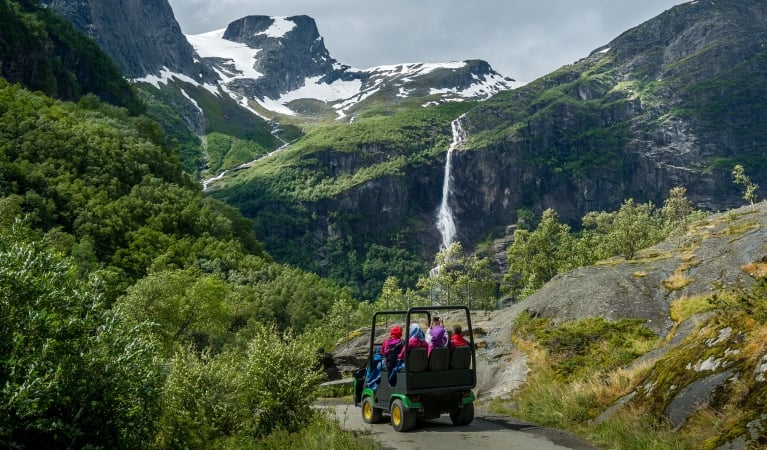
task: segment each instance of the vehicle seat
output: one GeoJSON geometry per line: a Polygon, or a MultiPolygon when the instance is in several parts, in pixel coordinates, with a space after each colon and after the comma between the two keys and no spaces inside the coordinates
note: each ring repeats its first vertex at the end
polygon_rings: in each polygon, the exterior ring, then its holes
{"type": "Polygon", "coordinates": [[[452,352],[451,361],[451,368],[454,369],[464,370],[469,368],[471,363],[471,348],[467,346],[462,346],[460,347],[455,347],[452,352]]]}
{"type": "Polygon", "coordinates": [[[427,350],[425,347],[419,347],[415,348],[408,349],[407,366],[410,372],[421,372],[427,369],[428,365],[428,361],[427,350]]]}
{"type": "Polygon", "coordinates": [[[433,348],[429,357],[429,366],[432,371],[436,371],[447,370],[449,366],[450,358],[450,352],[449,348],[445,347],[436,347],[433,348]]]}

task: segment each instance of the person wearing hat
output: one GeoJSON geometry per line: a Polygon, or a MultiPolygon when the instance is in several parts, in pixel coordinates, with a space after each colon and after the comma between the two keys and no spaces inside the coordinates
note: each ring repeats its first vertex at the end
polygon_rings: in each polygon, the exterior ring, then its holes
{"type": "Polygon", "coordinates": [[[398,355],[398,351],[399,352],[403,343],[401,337],[402,339],[402,328],[397,325],[391,327],[390,332],[390,337],[385,340],[381,348],[381,352],[384,357],[387,357],[392,351],[395,347],[398,355]]]}
{"type": "Polygon", "coordinates": [[[385,340],[381,348],[381,353],[384,359],[386,367],[389,373],[388,378],[390,385],[394,386],[396,383],[396,371],[399,354],[404,347],[404,343],[402,340],[402,328],[396,325],[391,327],[390,332],[390,337],[385,340]]]}
{"type": "MultiPolygon", "coordinates": [[[[412,323],[410,326],[408,344],[409,349],[420,347],[428,348],[428,344],[425,340],[424,334],[420,327],[418,323],[412,323]]],[[[398,359],[403,360],[405,359],[405,348],[403,347],[399,355],[398,359]]]]}

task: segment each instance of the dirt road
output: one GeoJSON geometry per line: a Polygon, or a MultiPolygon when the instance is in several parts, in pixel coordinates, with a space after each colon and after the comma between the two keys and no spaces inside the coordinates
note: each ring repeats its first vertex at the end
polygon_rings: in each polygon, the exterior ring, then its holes
{"type": "Polygon", "coordinates": [[[451,449],[494,450],[506,449],[521,450],[545,450],[564,449],[595,450],[593,447],[570,435],[560,431],[514,421],[506,417],[494,415],[478,410],[471,425],[463,427],[453,426],[448,416],[444,415],[438,420],[418,423],[415,429],[405,433],[395,432],[388,421],[388,416],[384,415],[384,422],[377,424],[366,424],[362,421],[360,409],[350,404],[325,406],[328,410],[334,413],[344,428],[350,430],[367,430],[382,444],[383,449],[412,450],[447,450],[451,449]]]}

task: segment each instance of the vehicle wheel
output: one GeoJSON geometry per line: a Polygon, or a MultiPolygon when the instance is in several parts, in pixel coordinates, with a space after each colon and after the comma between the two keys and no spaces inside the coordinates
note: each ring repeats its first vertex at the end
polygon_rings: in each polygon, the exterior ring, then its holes
{"type": "Polygon", "coordinates": [[[373,406],[373,401],[372,403],[371,397],[367,396],[362,401],[361,408],[363,421],[366,423],[371,424],[380,422],[382,418],[382,410],[373,406]]]}
{"type": "Polygon", "coordinates": [[[450,412],[450,418],[453,424],[461,426],[469,425],[473,421],[474,415],[474,408],[473,403],[469,403],[458,409],[454,411],[450,412]]]}
{"type": "Polygon", "coordinates": [[[406,408],[400,399],[395,399],[390,408],[391,423],[395,431],[402,432],[408,431],[415,426],[417,417],[416,412],[406,408]]]}

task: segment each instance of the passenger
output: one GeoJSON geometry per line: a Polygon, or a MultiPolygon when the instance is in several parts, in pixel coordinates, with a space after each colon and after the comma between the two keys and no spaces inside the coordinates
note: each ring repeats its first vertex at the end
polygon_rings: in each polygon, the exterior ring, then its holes
{"type": "Polygon", "coordinates": [[[439,317],[435,317],[432,322],[432,325],[429,329],[428,333],[430,336],[430,343],[428,349],[429,356],[433,348],[438,347],[443,347],[447,346],[448,340],[447,333],[439,317]]]}
{"type": "Polygon", "coordinates": [[[396,325],[391,327],[390,332],[390,337],[385,340],[381,348],[381,353],[388,361],[390,355],[399,355],[400,350],[403,346],[402,338],[402,328],[396,325]]]}
{"type": "Polygon", "coordinates": [[[385,340],[381,348],[381,353],[384,359],[384,363],[388,372],[388,381],[391,386],[396,385],[396,374],[399,366],[397,358],[404,347],[404,343],[401,338],[402,336],[402,328],[396,325],[391,327],[390,332],[390,337],[385,340]]]}
{"type": "Polygon", "coordinates": [[[425,334],[425,340],[429,346],[430,345],[431,345],[432,336],[431,334],[431,330],[433,327],[442,325],[441,318],[437,316],[433,317],[425,334]]]}
{"type": "MultiPolygon", "coordinates": [[[[420,327],[416,322],[410,325],[408,344],[408,348],[411,349],[421,347],[428,348],[428,344],[425,340],[424,334],[420,327]]],[[[405,349],[404,346],[399,355],[399,360],[405,360],[405,349]]]]}
{"type": "Polygon", "coordinates": [[[456,347],[469,346],[469,342],[463,337],[462,332],[462,328],[459,324],[453,325],[453,333],[450,339],[450,346],[451,350],[456,347]]]}

